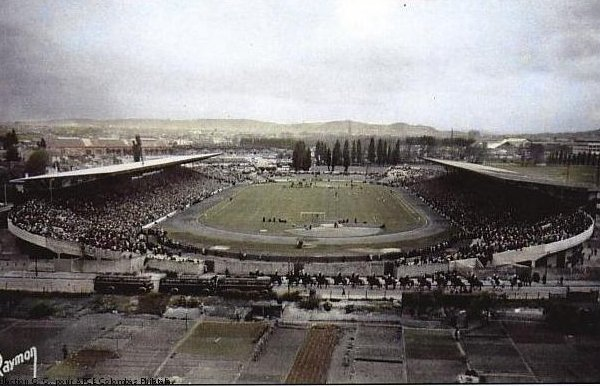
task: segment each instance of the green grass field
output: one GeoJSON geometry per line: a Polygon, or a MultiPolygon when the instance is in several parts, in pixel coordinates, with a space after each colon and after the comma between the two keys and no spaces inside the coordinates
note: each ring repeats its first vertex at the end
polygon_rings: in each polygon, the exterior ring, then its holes
{"type": "Polygon", "coordinates": [[[284,231],[311,223],[310,217],[302,216],[301,212],[324,212],[322,221],[331,223],[336,220],[347,219],[354,225],[355,218],[360,225],[364,222],[369,226],[378,226],[385,223],[385,233],[392,233],[413,229],[424,223],[424,219],[405,203],[400,194],[384,187],[360,183],[339,182],[335,183],[318,182],[309,187],[292,187],[292,183],[274,183],[248,186],[239,191],[230,199],[226,199],[199,216],[198,221],[212,227],[251,233],[261,233],[275,235],[290,235],[284,231]],[[274,222],[263,222],[263,217],[288,220],[286,223],[274,222]]]}

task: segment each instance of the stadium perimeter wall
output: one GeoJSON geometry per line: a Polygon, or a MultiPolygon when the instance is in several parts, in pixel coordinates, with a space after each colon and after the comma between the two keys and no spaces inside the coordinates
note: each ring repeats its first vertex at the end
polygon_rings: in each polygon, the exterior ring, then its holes
{"type": "Polygon", "coordinates": [[[53,273],[45,272],[41,272],[37,274],[33,272],[20,271],[16,272],[6,272],[0,274],[0,290],[46,293],[66,293],[81,294],[92,293],[94,290],[94,282],[95,274],[90,274],[59,272],[53,273]]]}
{"type": "MultiPolygon", "coordinates": [[[[50,250],[58,255],[66,254],[79,257],[90,256],[96,259],[89,260],[84,258],[76,259],[54,259],[54,271],[77,272],[140,272],[144,267],[144,256],[83,246],[77,243],[47,238],[23,230],[8,221],[8,229],[14,236],[37,246],[50,250]]],[[[288,272],[296,261],[301,261],[305,272],[314,275],[319,273],[331,276],[339,274],[384,275],[385,260],[366,261],[369,257],[343,262],[318,262],[282,257],[277,261],[243,260],[233,257],[208,256],[204,259],[214,261],[215,272],[224,272],[226,268],[231,274],[246,274],[257,271],[269,274],[277,272],[281,274],[288,272]]],[[[535,261],[543,257],[572,248],[588,240],[593,234],[595,222],[590,227],[580,234],[567,239],[547,244],[538,245],[494,254],[492,262],[493,266],[503,265],[529,261],[535,261]]],[[[440,271],[447,271],[453,268],[453,262],[447,263],[416,265],[403,265],[393,268],[396,277],[430,274],[440,271]]],[[[152,268],[182,273],[202,273],[204,268],[202,264],[149,259],[152,268]]],[[[53,271],[48,266],[42,270],[53,271]]]]}
{"type": "MultiPolygon", "coordinates": [[[[330,263],[308,262],[306,263],[301,263],[305,272],[311,275],[316,275],[320,273],[329,276],[334,276],[340,273],[343,275],[359,274],[364,275],[383,275],[384,271],[384,262],[349,262],[345,263],[333,262],[330,263]]],[[[247,274],[251,272],[259,271],[266,274],[273,274],[277,272],[280,274],[285,274],[294,268],[294,259],[289,262],[256,261],[248,260],[241,261],[237,259],[219,258],[215,258],[215,272],[223,272],[227,269],[232,274],[247,274]]]]}
{"type": "MultiPolygon", "coordinates": [[[[363,262],[354,261],[350,262],[309,262],[301,263],[305,272],[311,275],[316,275],[320,273],[327,276],[334,276],[340,273],[345,276],[349,276],[353,274],[383,276],[385,263],[384,261],[377,261],[363,262]]],[[[247,274],[251,272],[259,271],[265,274],[273,274],[277,272],[280,274],[285,274],[294,268],[294,259],[289,262],[255,261],[241,261],[237,259],[221,258],[212,258],[215,263],[215,272],[223,273],[226,269],[232,274],[247,274]]],[[[448,271],[449,267],[449,263],[434,263],[436,264],[412,265],[403,265],[394,267],[395,277],[412,276],[418,276],[426,274],[431,274],[441,271],[448,271]]]]}
{"type": "Polygon", "coordinates": [[[32,271],[36,269],[37,264],[37,271],[56,272],[69,272],[88,273],[103,272],[101,273],[117,272],[138,273],[142,271],[144,267],[144,256],[138,254],[126,253],[86,246],[82,246],[78,243],[48,238],[28,232],[16,226],[9,219],[8,224],[9,231],[16,237],[32,244],[46,249],[56,253],[59,258],[48,261],[40,259],[36,262],[30,260],[27,266],[28,270],[32,271]],[[60,255],[66,255],[73,256],[76,258],[67,258],[61,259],[60,255]],[[85,258],[85,256],[92,257],[92,259],[85,258]]]}
{"type": "Polygon", "coordinates": [[[492,260],[492,265],[496,266],[501,265],[512,264],[524,262],[534,262],[543,257],[570,249],[581,244],[587,240],[592,236],[596,222],[592,222],[589,228],[583,232],[570,238],[546,244],[542,244],[523,248],[520,250],[510,250],[494,254],[492,260]]]}
{"type": "Polygon", "coordinates": [[[49,238],[34,234],[18,227],[9,220],[8,223],[8,230],[16,237],[32,244],[51,251],[59,255],[68,255],[81,257],[88,256],[109,260],[119,260],[125,254],[121,252],[109,250],[88,246],[84,246],[78,243],[74,242],[49,238]]]}
{"type": "Polygon", "coordinates": [[[205,265],[203,261],[199,261],[195,262],[191,261],[176,261],[165,259],[159,259],[149,256],[145,264],[145,268],[150,269],[166,272],[175,272],[179,274],[204,274],[205,265]]]}

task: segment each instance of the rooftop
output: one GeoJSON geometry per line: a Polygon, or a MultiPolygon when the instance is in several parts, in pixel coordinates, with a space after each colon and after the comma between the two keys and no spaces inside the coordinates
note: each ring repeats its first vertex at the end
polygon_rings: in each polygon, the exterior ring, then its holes
{"type": "Polygon", "coordinates": [[[209,153],[205,154],[174,156],[140,162],[133,162],[85,169],[72,171],[60,172],[21,178],[11,180],[10,183],[17,183],[21,184],[30,181],[39,181],[60,179],[92,177],[98,177],[111,175],[126,174],[156,170],[165,167],[189,163],[204,160],[218,155],[222,153],[209,153]]]}
{"type": "MultiPolygon", "coordinates": [[[[562,178],[556,167],[537,166],[533,167],[513,167],[511,171],[507,168],[457,161],[444,160],[432,158],[425,158],[425,160],[442,165],[473,172],[501,179],[526,183],[559,187],[563,187],[585,189],[595,189],[594,184],[589,182],[573,181],[567,181],[562,178]]],[[[571,173],[575,175],[575,168],[571,165],[571,173]]]]}

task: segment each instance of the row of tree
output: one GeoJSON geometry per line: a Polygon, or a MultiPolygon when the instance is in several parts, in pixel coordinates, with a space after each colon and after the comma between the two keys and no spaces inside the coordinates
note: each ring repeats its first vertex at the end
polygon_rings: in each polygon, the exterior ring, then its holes
{"type": "Polygon", "coordinates": [[[397,140],[395,147],[387,143],[387,140],[377,139],[377,145],[375,145],[375,139],[371,137],[366,154],[366,159],[363,150],[361,139],[356,139],[351,142],[347,140],[344,141],[343,148],[339,140],[336,140],[332,150],[326,142],[317,141],[315,148],[316,165],[327,165],[328,169],[334,171],[336,166],[344,166],[344,171],[348,171],[349,165],[364,165],[366,161],[372,164],[384,165],[397,164],[400,160],[400,140],[397,140]]]}
{"type": "Polygon", "coordinates": [[[316,165],[327,165],[330,170],[334,170],[336,166],[343,166],[345,170],[351,165],[357,165],[362,166],[366,162],[380,166],[389,165],[395,165],[401,162],[408,160],[413,156],[412,149],[418,146],[423,153],[431,155],[435,154],[439,147],[450,147],[460,149],[468,149],[474,143],[474,139],[462,138],[445,138],[439,139],[432,136],[422,136],[418,137],[408,137],[403,140],[397,139],[396,140],[380,138],[376,139],[372,137],[369,139],[366,151],[363,151],[362,139],[345,140],[342,148],[340,140],[336,140],[332,150],[326,142],[317,141],[315,148],[316,165]]]}
{"type": "Polygon", "coordinates": [[[547,159],[547,164],[562,165],[591,165],[589,166],[598,165],[600,158],[600,156],[589,151],[584,153],[573,154],[569,151],[565,149],[561,149],[550,153],[547,159]]]}
{"type": "Polygon", "coordinates": [[[426,136],[424,141],[419,138],[407,138],[408,151],[403,154],[401,150],[401,143],[400,139],[395,140],[395,144],[391,141],[388,143],[387,139],[380,138],[376,140],[371,136],[366,151],[363,150],[362,140],[356,139],[350,141],[346,139],[342,147],[340,140],[336,140],[332,150],[327,143],[318,140],[315,147],[315,160],[317,165],[327,165],[329,170],[334,171],[336,166],[343,166],[346,172],[350,165],[365,165],[366,162],[382,166],[387,165],[394,165],[399,163],[410,157],[410,146],[417,145],[430,144],[426,136]]]}

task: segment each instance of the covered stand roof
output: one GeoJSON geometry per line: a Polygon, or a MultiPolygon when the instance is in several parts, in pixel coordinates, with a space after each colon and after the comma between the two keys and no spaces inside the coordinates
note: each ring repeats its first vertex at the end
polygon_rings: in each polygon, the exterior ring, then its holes
{"type": "Polygon", "coordinates": [[[539,176],[526,175],[517,172],[496,167],[488,166],[479,164],[460,161],[454,161],[431,158],[425,158],[423,159],[441,165],[479,174],[504,180],[529,184],[550,186],[570,189],[575,190],[597,190],[594,186],[590,184],[571,182],[565,182],[550,177],[546,178],[539,176]]]}
{"type": "Polygon", "coordinates": [[[190,163],[207,159],[222,154],[220,153],[174,156],[140,162],[133,162],[85,169],[45,174],[36,176],[26,177],[11,180],[10,183],[22,185],[29,182],[34,183],[41,183],[58,180],[62,183],[63,181],[76,182],[82,182],[94,180],[100,178],[111,176],[141,173],[148,172],[161,169],[166,167],[190,163]]]}

